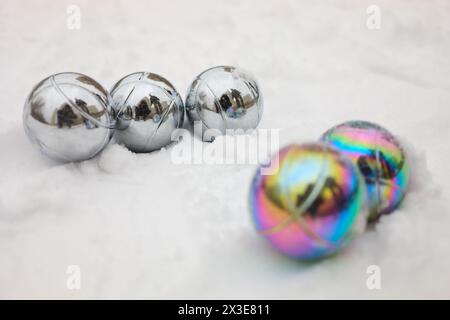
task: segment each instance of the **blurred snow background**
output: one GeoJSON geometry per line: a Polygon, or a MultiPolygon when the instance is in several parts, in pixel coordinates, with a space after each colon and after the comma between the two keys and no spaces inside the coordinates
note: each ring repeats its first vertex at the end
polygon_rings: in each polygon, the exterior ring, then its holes
{"type": "Polygon", "coordinates": [[[398,298],[450,298],[450,215],[448,204],[450,197],[450,58],[450,3],[445,0],[411,1],[367,0],[319,1],[207,1],[128,1],[42,1],[2,0],[0,4],[0,288],[0,298],[398,298]],[[248,187],[254,168],[250,166],[213,166],[173,165],[169,149],[149,154],[136,155],[117,145],[111,145],[97,158],[77,164],[57,164],[41,156],[27,141],[21,125],[22,105],[32,86],[48,75],[63,71],[77,71],[91,76],[108,88],[125,74],[143,70],[155,72],[168,78],[183,96],[192,78],[206,68],[222,64],[238,65],[251,71],[259,80],[265,99],[265,111],[260,128],[279,128],[281,144],[314,140],[329,127],[349,119],[365,119],[384,125],[409,146],[414,176],[411,191],[400,210],[385,218],[338,256],[315,264],[304,265],[284,258],[270,250],[254,231],[247,208],[248,187]],[[381,267],[382,290],[368,290],[366,268],[374,264],[381,267]],[[70,264],[81,267],[81,290],[68,290],[66,270],[70,264]],[[366,27],[368,5],[378,5],[381,10],[381,30],[371,30],[366,27]],[[68,30],[66,9],[71,3],[81,8],[81,29],[68,30]]]}

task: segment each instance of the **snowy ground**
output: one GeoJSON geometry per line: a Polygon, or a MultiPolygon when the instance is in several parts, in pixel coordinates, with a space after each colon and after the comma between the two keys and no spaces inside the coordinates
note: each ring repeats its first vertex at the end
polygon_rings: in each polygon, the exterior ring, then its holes
{"type": "Polygon", "coordinates": [[[263,1],[216,1],[202,0],[180,1],[33,1],[2,0],[0,6],[0,180],[0,298],[409,298],[450,298],[450,212],[448,206],[450,195],[450,143],[450,4],[447,0],[263,1]],[[251,166],[215,166],[173,165],[169,150],[136,156],[118,145],[111,145],[97,158],[78,164],[59,164],[49,161],[34,150],[25,137],[21,122],[22,105],[31,87],[47,75],[63,71],[77,71],[90,75],[109,88],[119,78],[134,71],[147,70],[162,74],[173,82],[183,96],[192,78],[207,67],[221,64],[238,65],[252,71],[259,81],[265,98],[265,111],[260,128],[279,128],[281,144],[313,140],[331,126],[349,119],[365,119],[384,125],[409,146],[414,176],[411,191],[400,210],[380,222],[375,229],[366,233],[340,255],[313,265],[295,263],[272,252],[254,231],[247,208],[249,182],[254,170],[251,166]],[[81,7],[81,30],[69,30],[66,26],[66,8],[70,3],[81,7]],[[382,8],[381,30],[368,30],[366,9],[371,3],[382,8]],[[374,264],[381,267],[382,290],[368,290],[366,268],[374,264]],[[70,264],[81,267],[81,290],[68,290],[66,270],[70,264]]]}

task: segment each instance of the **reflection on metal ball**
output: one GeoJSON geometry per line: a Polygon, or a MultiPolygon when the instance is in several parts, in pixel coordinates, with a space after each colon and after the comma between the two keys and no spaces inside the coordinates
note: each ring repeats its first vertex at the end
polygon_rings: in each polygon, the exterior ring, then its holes
{"type": "Polygon", "coordinates": [[[66,162],[85,160],[91,158],[101,151],[109,142],[113,132],[113,121],[111,111],[109,107],[109,96],[107,92],[98,82],[83,74],[69,72],[56,74],[48,77],[35,86],[29,95],[25,103],[23,113],[23,122],[24,128],[31,142],[45,154],[54,159],[66,162]]]}
{"type": "Polygon", "coordinates": [[[215,135],[221,134],[225,134],[227,129],[235,130],[240,129],[244,130],[255,129],[260,121],[263,110],[263,102],[259,87],[255,79],[248,74],[239,69],[229,66],[219,66],[207,70],[197,76],[190,86],[186,100],[186,108],[189,119],[191,123],[199,121],[202,125],[202,138],[206,141],[211,141],[215,135]],[[206,132],[209,128],[210,132],[206,132]]]}
{"type": "Polygon", "coordinates": [[[133,152],[148,152],[157,150],[171,143],[171,135],[174,130],[182,126],[184,119],[184,106],[180,96],[172,84],[164,78],[156,74],[147,72],[137,72],[124,77],[115,84],[111,91],[113,109],[115,110],[117,127],[116,128],[115,138],[117,142],[124,145],[133,152]]]}
{"type": "Polygon", "coordinates": [[[329,144],[350,157],[359,168],[365,179],[369,196],[371,213],[369,217],[370,221],[375,221],[383,214],[391,213],[400,203],[405,196],[409,178],[409,165],[404,150],[398,141],[390,132],[378,125],[364,121],[349,121],[336,126],[327,131],[320,139],[329,144]]]}
{"type": "Polygon", "coordinates": [[[354,236],[364,230],[368,214],[366,193],[364,181],[358,170],[349,159],[334,149],[324,144],[317,143],[301,145],[291,145],[281,149],[270,161],[278,161],[278,170],[272,175],[263,175],[260,167],[255,176],[251,185],[250,198],[250,205],[254,221],[258,231],[271,245],[287,256],[301,260],[314,260],[330,255],[347,245],[354,236]]]}

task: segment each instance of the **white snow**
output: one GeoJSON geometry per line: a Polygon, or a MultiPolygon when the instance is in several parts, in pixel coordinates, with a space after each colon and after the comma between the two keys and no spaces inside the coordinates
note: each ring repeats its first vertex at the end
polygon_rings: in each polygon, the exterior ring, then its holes
{"type": "Polygon", "coordinates": [[[2,0],[0,4],[0,250],[0,298],[366,298],[450,298],[450,171],[448,167],[450,151],[450,3],[445,0],[261,1],[255,0],[127,1],[44,1],[2,0]],[[398,136],[409,148],[414,177],[407,199],[398,211],[386,217],[339,255],[315,264],[296,263],[273,252],[253,229],[247,206],[249,183],[255,167],[239,165],[176,165],[171,162],[170,148],[149,154],[134,154],[117,145],[111,145],[97,158],[77,164],[58,164],[40,155],[27,141],[21,122],[22,105],[32,86],[49,74],[64,71],[77,71],[91,76],[109,88],[125,74],[143,70],[155,72],[168,78],[184,96],[191,80],[205,68],[222,64],[237,65],[251,71],[258,79],[264,94],[265,110],[260,127],[280,129],[281,144],[315,140],[328,128],[345,120],[362,119],[381,124],[398,136]],[[68,30],[66,9],[71,3],[81,7],[81,30],[68,30]],[[381,8],[381,30],[370,30],[366,27],[367,7],[374,4],[381,8]],[[66,269],[69,265],[78,265],[81,271],[81,290],[68,290],[66,269]],[[366,268],[377,264],[381,269],[381,290],[368,290],[366,268]]]}

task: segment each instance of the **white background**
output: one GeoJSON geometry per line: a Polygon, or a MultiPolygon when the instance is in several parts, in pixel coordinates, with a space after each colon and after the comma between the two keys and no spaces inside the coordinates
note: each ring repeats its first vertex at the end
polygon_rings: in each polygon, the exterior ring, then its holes
{"type": "Polygon", "coordinates": [[[444,0],[389,1],[385,0],[303,1],[212,1],[208,0],[174,1],[23,1],[1,0],[0,8],[0,298],[426,298],[450,298],[450,214],[448,208],[450,177],[450,3],[444,0]],[[281,144],[314,140],[329,127],[349,119],[364,119],[383,125],[400,138],[409,149],[414,179],[406,200],[401,208],[358,239],[340,255],[316,264],[303,265],[284,258],[273,252],[254,232],[247,206],[249,184],[254,166],[207,166],[173,165],[169,148],[165,151],[136,155],[117,145],[111,145],[97,158],[77,164],[57,164],[40,155],[27,141],[21,122],[22,105],[32,86],[48,75],[63,71],[77,71],[91,76],[108,88],[124,75],[141,70],[156,72],[168,78],[184,96],[190,81],[203,69],[222,64],[241,66],[253,73],[260,83],[265,99],[265,110],[260,127],[280,129],[281,144]],[[381,266],[382,290],[368,290],[366,268],[373,264],[381,266]],[[379,5],[382,14],[381,30],[368,30],[366,8],[372,4],[379,5]],[[81,8],[81,30],[68,30],[66,8],[71,3],[81,8]],[[68,290],[66,269],[70,265],[79,265],[82,276],[80,290],[68,290]]]}

